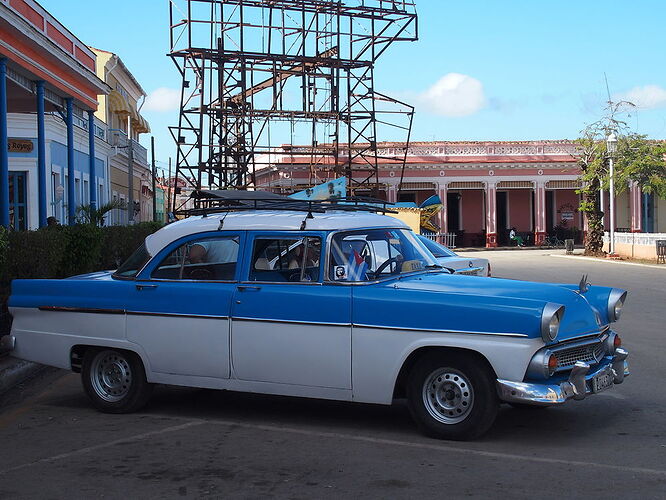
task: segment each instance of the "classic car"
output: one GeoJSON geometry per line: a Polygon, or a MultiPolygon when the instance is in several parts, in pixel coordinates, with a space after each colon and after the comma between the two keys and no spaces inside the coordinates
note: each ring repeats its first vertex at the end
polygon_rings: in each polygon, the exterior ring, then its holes
{"type": "Polygon", "coordinates": [[[488,259],[476,257],[470,258],[460,256],[447,247],[436,242],[423,235],[416,235],[436,259],[441,266],[452,271],[456,274],[463,274],[477,276],[491,276],[491,267],[488,259]]]}
{"type": "Polygon", "coordinates": [[[433,437],[471,440],[491,428],[501,403],[549,406],[582,399],[621,383],[628,373],[627,354],[611,325],[620,317],[626,291],[586,284],[548,284],[459,275],[442,268],[416,235],[401,221],[379,213],[329,209],[313,212],[310,205],[307,210],[236,210],[195,216],[170,224],[145,239],[145,243],[116,271],[100,272],[59,280],[14,280],[9,305],[14,321],[8,341],[16,357],[81,373],[84,389],[95,407],[109,413],[133,412],[147,403],[154,383],[382,404],[405,399],[418,426],[433,437]]]}

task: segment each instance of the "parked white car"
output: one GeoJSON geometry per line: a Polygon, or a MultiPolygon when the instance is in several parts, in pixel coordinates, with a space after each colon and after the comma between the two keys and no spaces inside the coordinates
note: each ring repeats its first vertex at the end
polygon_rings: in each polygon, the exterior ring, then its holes
{"type": "Polygon", "coordinates": [[[438,264],[454,272],[454,274],[460,274],[491,277],[491,266],[488,259],[482,258],[469,258],[460,256],[447,247],[436,242],[422,235],[417,236],[424,244],[437,260],[438,264]]]}

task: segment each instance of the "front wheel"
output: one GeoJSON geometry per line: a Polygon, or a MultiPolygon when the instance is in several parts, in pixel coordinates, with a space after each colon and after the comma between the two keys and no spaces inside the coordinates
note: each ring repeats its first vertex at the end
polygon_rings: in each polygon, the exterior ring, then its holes
{"type": "Polygon", "coordinates": [[[108,413],[128,413],[138,410],[146,404],[152,392],[153,384],[149,384],[146,380],[144,367],[139,357],[135,354],[130,352],[112,349],[90,349],[85,354],[82,367],[82,382],[86,393],[98,410],[108,413]]]}
{"type": "Polygon", "coordinates": [[[495,378],[490,369],[478,359],[470,355],[455,353],[438,354],[427,355],[418,362],[409,374],[407,391],[410,411],[418,426],[427,434],[441,439],[468,440],[482,436],[492,425],[498,412],[499,402],[495,387],[495,378]]]}

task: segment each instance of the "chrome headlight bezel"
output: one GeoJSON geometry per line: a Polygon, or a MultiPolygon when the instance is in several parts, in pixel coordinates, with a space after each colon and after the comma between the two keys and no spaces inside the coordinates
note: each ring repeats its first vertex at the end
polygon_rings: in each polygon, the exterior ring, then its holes
{"type": "Polygon", "coordinates": [[[621,315],[622,309],[627,296],[627,291],[619,289],[612,289],[609,295],[607,307],[607,314],[609,322],[614,322],[618,321],[621,315]]]}
{"type": "Polygon", "coordinates": [[[541,335],[544,342],[549,343],[553,342],[557,337],[561,323],[565,308],[563,305],[552,303],[547,303],[542,312],[541,319],[541,335]]]}

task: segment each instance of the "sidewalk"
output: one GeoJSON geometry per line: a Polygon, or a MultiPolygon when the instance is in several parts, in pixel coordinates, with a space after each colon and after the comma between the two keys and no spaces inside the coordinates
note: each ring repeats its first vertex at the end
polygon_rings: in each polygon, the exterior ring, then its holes
{"type": "Polygon", "coordinates": [[[552,254],[551,253],[551,257],[563,258],[607,263],[623,265],[627,265],[644,267],[663,270],[666,270],[666,265],[662,264],[651,264],[636,262],[625,261],[623,260],[608,259],[597,257],[592,257],[580,255],[552,254]]]}

